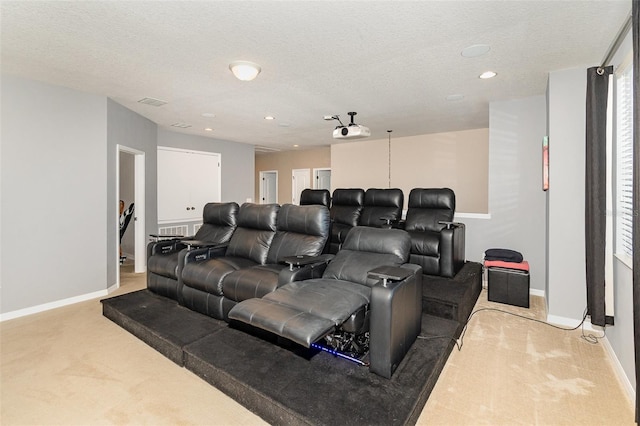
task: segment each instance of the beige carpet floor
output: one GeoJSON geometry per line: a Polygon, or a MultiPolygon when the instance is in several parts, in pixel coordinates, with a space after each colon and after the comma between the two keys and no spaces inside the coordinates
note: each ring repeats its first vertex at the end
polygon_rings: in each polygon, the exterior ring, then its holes
{"type": "MultiPolygon", "coordinates": [[[[248,425],[265,424],[262,420],[187,370],[176,365],[126,331],[102,316],[100,300],[94,300],[0,323],[0,424],[5,425],[54,425],[146,424],[248,425]]],[[[467,330],[461,352],[454,349],[417,423],[427,425],[519,425],[633,425],[633,406],[615,376],[602,344],[591,344],[582,339],[580,331],[567,332],[498,312],[485,311],[474,315],[467,330]]],[[[533,296],[531,310],[488,302],[484,290],[475,308],[493,307],[537,318],[544,318],[544,301],[533,296]]],[[[126,265],[121,272],[121,288],[113,295],[145,288],[145,275],[133,274],[126,265]]]]}

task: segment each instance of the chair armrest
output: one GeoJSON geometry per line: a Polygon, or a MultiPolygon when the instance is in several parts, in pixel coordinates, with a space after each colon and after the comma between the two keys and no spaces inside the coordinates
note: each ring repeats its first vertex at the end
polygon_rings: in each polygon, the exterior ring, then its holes
{"type": "Polygon", "coordinates": [[[444,229],[448,229],[460,227],[464,227],[465,226],[463,223],[457,222],[442,221],[438,221],[439,225],[440,224],[446,225],[444,229]]]}
{"type": "Polygon", "coordinates": [[[159,241],[153,241],[149,242],[147,252],[148,255],[147,258],[154,255],[164,255],[177,252],[187,247],[178,240],[161,240],[159,241]]]}
{"type": "Polygon", "coordinates": [[[224,243],[226,244],[221,244],[210,247],[205,247],[188,250],[184,260],[184,264],[203,261],[218,257],[221,257],[225,255],[228,244],[224,243]]]}
{"type": "Polygon", "coordinates": [[[329,262],[334,256],[329,254],[318,255],[320,256],[301,255],[291,256],[285,257],[280,260],[280,263],[284,263],[289,265],[289,270],[293,271],[295,267],[299,267],[309,265],[314,265],[325,264],[329,262]]]}
{"type": "Polygon", "coordinates": [[[178,240],[184,237],[183,235],[167,235],[153,234],[149,234],[150,237],[153,238],[153,241],[173,240],[178,240]]]}
{"type": "Polygon", "coordinates": [[[370,307],[371,311],[370,326],[370,371],[389,379],[421,331],[422,307],[422,268],[417,265],[410,265],[406,264],[399,267],[383,267],[382,271],[377,273],[381,276],[388,276],[386,284],[382,283],[372,286],[370,307]],[[404,276],[403,280],[392,280],[404,276]]]}
{"type": "Polygon", "coordinates": [[[440,276],[451,278],[461,269],[464,264],[466,259],[465,238],[466,226],[462,223],[452,223],[451,227],[444,228],[441,232],[440,237],[440,276]]]}
{"type": "Polygon", "coordinates": [[[221,245],[220,243],[216,243],[202,240],[186,239],[182,239],[184,240],[180,240],[181,243],[187,246],[188,249],[193,250],[191,249],[210,247],[216,247],[221,245]]]}
{"type": "Polygon", "coordinates": [[[298,256],[294,256],[283,259],[284,263],[289,263],[289,268],[281,270],[278,277],[278,287],[288,283],[296,281],[301,281],[309,279],[321,277],[329,262],[335,256],[331,254],[324,254],[319,256],[304,256],[304,259],[300,259],[298,256]],[[284,260],[289,258],[290,262],[284,260]]]}
{"type": "Polygon", "coordinates": [[[408,269],[395,266],[380,266],[368,272],[368,277],[382,280],[382,285],[385,286],[392,282],[401,281],[405,279],[414,274],[414,272],[408,269]]]}

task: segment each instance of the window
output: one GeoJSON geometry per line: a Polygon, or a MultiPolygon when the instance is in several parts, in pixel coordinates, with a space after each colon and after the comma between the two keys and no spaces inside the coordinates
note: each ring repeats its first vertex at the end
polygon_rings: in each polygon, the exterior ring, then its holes
{"type": "Polygon", "coordinates": [[[633,152],[632,148],[633,128],[633,113],[632,92],[633,70],[632,63],[628,60],[618,68],[616,75],[616,107],[615,170],[615,187],[616,211],[614,224],[615,228],[615,254],[631,267],[632,247],[632,208],[633,152]]]}

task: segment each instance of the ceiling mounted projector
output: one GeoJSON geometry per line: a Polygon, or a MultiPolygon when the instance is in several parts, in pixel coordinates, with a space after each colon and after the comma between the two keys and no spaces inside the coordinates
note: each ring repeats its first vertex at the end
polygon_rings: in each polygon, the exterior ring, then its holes
{"type": "Polygon", "coordinates": [[[341,122],[338,115],[328,116],[323,117],[326,120],[339,120],[340,125],[335,128],[333,132],[333,139],[352,139],[365,138],[371,136],[370,129],[364,126],[354,123],[354,116],[358,113],[354,112],[348,112],[351,118],[351,123],[346,126],[341,122]]]}

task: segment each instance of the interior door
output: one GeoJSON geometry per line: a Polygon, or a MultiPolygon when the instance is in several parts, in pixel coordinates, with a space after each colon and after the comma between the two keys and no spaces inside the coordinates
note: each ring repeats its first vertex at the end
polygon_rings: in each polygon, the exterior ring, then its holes
{"type": "Polygon", "coordinates": [[[325,189],[331,191],[331,169],[314,169],[314,189],[325,189]]]}
{"type": "Polygon", "coordinates": [[[299,204],[299,200],[301,192],[305,189],[310,187],[310,169],[292,169],[292,204],[299,204]]]}
{"type": "Polygon", "coordinates": [[[277,171],[260,171],[260,204],[272,204],[277,203],[277,171]]]}

